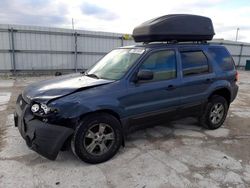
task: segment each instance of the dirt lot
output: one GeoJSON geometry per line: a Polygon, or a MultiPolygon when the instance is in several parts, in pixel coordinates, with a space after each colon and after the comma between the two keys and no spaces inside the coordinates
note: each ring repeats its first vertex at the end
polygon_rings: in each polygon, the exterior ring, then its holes
{"type": "Polygon", "coordinates": [[[216,187],[250,187],[250,76],[250,72],[241,71],[239,84],[240,88],[238,96],[231,106],[227,119],[222,128],[212,131],[205,130],[198,126],[195,119],[189,118],[170,123],[163,126],[159,126],[136,132],[130,136],[125,148],[120,149],[119,153],[110,161],[97,165],[90,165],[80,161],[69,151],[61,152],[56,161],[50,161],[40,156],[36,153],[28,149],[16,128],[13,126],[13,114],[16,98],[26,84],[42,79],[46,77],[32,77],[12,79],[10,78],[0,78],[0,187],[103,187],[136,187],[140,188],[151,187],[207,187],[211,188],[216,187]]]}

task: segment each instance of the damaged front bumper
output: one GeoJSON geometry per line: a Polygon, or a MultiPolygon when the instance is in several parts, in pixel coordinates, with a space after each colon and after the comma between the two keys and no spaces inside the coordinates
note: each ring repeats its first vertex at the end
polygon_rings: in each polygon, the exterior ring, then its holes
{"type": "Polygon", "coordinates": [[[60,150],[65,142],[73,132],[73,129],[57,125],[47,123],[35,118],[30,110],[30,106],[23,100],[21,96],[19,96],[17,101],[15,115],[14,113],[15,126],[18,127],[21,136],[25,139],[27,146],[41,155],[51,160],[55,160],[60,150]]]}

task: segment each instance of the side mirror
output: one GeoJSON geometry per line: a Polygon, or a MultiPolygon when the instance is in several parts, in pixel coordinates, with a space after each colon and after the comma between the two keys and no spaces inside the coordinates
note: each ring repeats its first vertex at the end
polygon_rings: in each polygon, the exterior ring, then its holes
{"type": "Polygon", "coordinates": [[[152,80],[153,78],[153,72],[151,70],[143,69],[144,70],[140,70],[137,75],[137,81],[144,80],[152,80]]]}

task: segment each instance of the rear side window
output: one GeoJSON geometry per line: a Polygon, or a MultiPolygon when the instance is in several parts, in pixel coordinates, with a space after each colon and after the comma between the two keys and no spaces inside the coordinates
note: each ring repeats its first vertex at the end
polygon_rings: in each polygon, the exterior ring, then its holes
{"type": "Polygon", "coordinates": [[[210,48],[209,51],[209,53],[214,61],[217,62],[217,63],[221,68],[224,72],[225,71],[234,70],[234,62],[232,58],[229,53],[228,53],[226,49],[222,48],[210,48]]]}
{"type": "Polygon", "coordinates": [[[165,51],[159,51],[154,53],[147,58],[143,63],[140,68],[141,69],[145,69],[153,71],[154,76],[152,81],[168,80],[171,79],[176,78],[176,62],[175,51],[171,50],[167,50],[165,51]]]}
{"type": "Polygon", "coordinates": [[[202,51],[183,51],[185,52],[180,52],[181,55],[182,65],[183,76],[185,76],[201,74],[209,72],[209,69],[207,57],[205,55],[202,51]]]}

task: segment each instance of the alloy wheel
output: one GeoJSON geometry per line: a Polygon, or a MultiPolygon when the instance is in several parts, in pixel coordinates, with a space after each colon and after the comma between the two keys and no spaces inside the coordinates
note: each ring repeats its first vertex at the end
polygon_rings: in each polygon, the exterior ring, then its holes
{"type": "Polygon", "coordinates": [[[115,141],[115,134],[113,129],[110,125],[103,123],[98,123],[100,124],[95,124],[89,128],[84,136],[83,142],[85,150],[92,155],[102,155],[106,153],[111,148],[115,141]]]}
{"type": "Polygon", "coordinates": [[[216,103],[216,105],[215,103],[211,109],[210,114],[210,119],[213,124],[217,124],[223,119],[224,113],[225,112],[224,107],[222,103],[216,103]]]}

